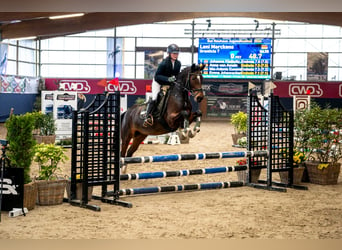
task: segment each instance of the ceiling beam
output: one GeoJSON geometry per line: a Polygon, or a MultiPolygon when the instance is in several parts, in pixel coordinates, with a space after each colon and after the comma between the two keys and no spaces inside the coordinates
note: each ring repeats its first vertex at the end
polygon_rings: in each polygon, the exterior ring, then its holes
{"type": "Polygon", "coordinates": [[[342,26],[342,13],[338,12],[247,12],[101,12],[87,13],[81,17],[53,20],[48,19],[48,16],[59,14],[66,14],[59,12],[35,12],[31,13],[21,12],[18,13],[14,12],[9,15],[7,11],[0,13],[0,22],[2,22],[0,29],[2,39],[10,39],[24,37],[35,36],[41,38],[46,38],[84,32],[111,28],[121,26],[152,23],[156,22],[169,21],[198,18],[223,17],[247,17],[285,21],[289,21],[306,22],[314,24],[321,24],[342,26]],[[7,22],[13,20],[22,20],[22,22],[14,23],[3,23],[3,20],[7,22]]]}

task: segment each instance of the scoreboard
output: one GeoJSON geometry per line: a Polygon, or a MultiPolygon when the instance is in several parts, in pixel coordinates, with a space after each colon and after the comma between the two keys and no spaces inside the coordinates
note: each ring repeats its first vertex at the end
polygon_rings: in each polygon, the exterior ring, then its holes
{"type": "Polygon", "coordinates": [[[199,38],[198,57],[198,63],[207,65],[203,71],[203,78],[217,78],[246,79],[271,79],[271,66],[272,44],[272,38],[199,38]]]}

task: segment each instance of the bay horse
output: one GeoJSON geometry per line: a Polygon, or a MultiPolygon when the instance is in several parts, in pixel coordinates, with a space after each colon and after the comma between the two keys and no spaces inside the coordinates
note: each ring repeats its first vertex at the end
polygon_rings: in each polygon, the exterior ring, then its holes
{"type": "MultiPolygon", "coordinates": [[[[204,96],[202,85],[203,80],[202,71],[206,65],[198,65],[194,64],[183,69],[178,75],[175,82],[171,86],[165,96],[164,112],[159,110],[160,116],[154,117],[154,122],[152,126],[147,127],[143,127],[144,119],[141,114],[146,108],[146,104],[136,104],[131,107],[125,112],[121,116],[121,157],[131,157],[138,148],[139,146],[148,135],[160,135],[175,131],[179,128],[183,128],[185,124],[190,124],[198,117],[202,115],[200,111],[192,112],[192,106],[189,95],[193,96],[195,101],[199,103],[203,100],[204,96]],[[128,150],[131,139],[134,140],[128,150]]],[[[159,103],[155,106],[160,109],[159,103]]]]}

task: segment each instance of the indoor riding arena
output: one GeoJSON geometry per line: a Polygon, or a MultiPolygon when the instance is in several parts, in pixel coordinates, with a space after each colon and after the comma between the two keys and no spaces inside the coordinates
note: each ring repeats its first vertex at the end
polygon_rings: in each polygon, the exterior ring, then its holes
{"type": "MultiPolygon", "coordinates": [[[[342,174],[339,167],[342,162],[342,62],[341,58],[342,26],[341,13],[271,12],[167,12],[105,12],[85,12],[66,18],[67,12],[0,12],[0,78],[1,200],[0,240],[40,239],[155,240],[228,240],[232,239],[297,240],[342,240],[342,174]],[[152,92],[154,75],[163,59],[172,54],[167,52],[169,44],[177,44],[182,69],[190,70],[183,79],[174,78],[169,89],[163,90],[165,105],[156,107],[161,114],[154,114],[156,132],[147,127],[135,131],[132,137],[146,135],[133,155],[121,155],[122,137],[129,121],[124,118],[135,104],[142,109],[132,117],[142,124],[152,92]],[[61,147],[67,159],[58,163],[58,169],[48,178],[43,179],[42,166],[35,159],[17,175],[13,172],[15,158],[14,145],[20,145],[16,151],[35,146],[21,143],[27,130],[10,120],[32,114],[52,118],[53,141],[48,145],[61,147]],[[335,182],[317,183],[310,174],[306,159],[297,160],[296,155],[309,155],[324,154],[328,157],[336,156],[338,168],[334,174],[335,182]],[[44,204],[40,197],[43,192],[37,183],[53,181],[63,180],[62,195],[50,194],[61,199],[57,204],[44,204]],[[318,107],[336,111],[325,124],[336,118],[333,129],[310,129],[309,121],[316,126],[311,111],[322,111],[318,107]],[[169,102],[168,91],[178,84],[183,96],[181,110],[168,113],[169,102]],[[26,193],[26,173],[37,188],[34,194],[32,208],[25,205],[28,198],[26,193]],[[239,132],[233,117],[238,113],[246,119],[243,129],[239,132]],[[332,142],[328,148],[309,147],[316,141],[332,142]],[[295,181],[295,167],[305,167],[299,181],[295,181]],[[177,118],[177,129],[168,123],[172,116],[177,118]],[[236,141],[232,136],[237,134],[243,138],[236,141]],[[321,139],[325,135],[330,135],[329,139],[321,139]],[[187,122],[195,115],[192,124],[187,122]],[[306,137],[308,131],[315,132],[306,137]]],[[[40,145],[37,135],[42,136],[43,124],[29,130],[29,139],[40,145]]],[[[330,166],[328,161],[321,161],[315,171],[326,171],[330,166]]],[[[31,151],[36,159],[39,151],[31,151]]],[[[24,153],[20,158],[28,158],[28,153],[24,153]]],[[[50,155],[48,164],[54,165],[50,155]]]]}

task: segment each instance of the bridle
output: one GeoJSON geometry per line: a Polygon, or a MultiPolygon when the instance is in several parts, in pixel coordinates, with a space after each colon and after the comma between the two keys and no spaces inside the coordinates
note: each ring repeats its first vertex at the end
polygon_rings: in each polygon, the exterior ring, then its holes
{"type": "Polygon", "coordinates": [[[182,87],[189,92],[192,96],[196,96],[198,92],[203,92],[203,88],[199,88],[193,89],[191,87],[190,80],[195,80],[196,78],[200,78],[201,74],[199,73],[193,73],[189,72],[187,76],[187,80],[186,81],[185,86],[182,87]]]}

